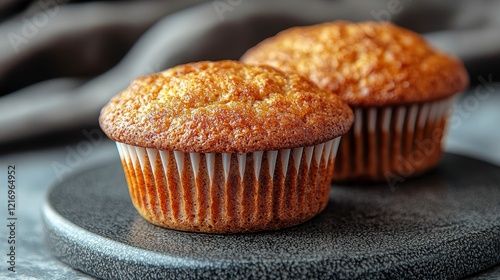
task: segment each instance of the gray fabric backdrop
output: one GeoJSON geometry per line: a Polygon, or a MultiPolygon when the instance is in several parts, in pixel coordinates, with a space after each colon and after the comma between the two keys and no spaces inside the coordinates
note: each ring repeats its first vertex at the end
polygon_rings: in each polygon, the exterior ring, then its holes
{"type": "Polygon", "coordinates": [[[498,81],[500,56],[500,1],[427,1],[393,0],[364,1],[358,0],[333,1],[319,0],[306,1],[294,0],[254,1],[250,0],[184,1],[78,1],[56,0],[21,1],[10,0],[0,3],[0,132],[0,143],[11,143],[16,140],[65,130],[77,127],[96,126],[100,108],[114,95],[127,86],[132,79],[140,75],[159,71],[177,64],[198,60],[237,59],[247,49],[263,39],[291,26],[343,19],[356,21],[365,20],[389,20],[423,34],[435,45],[462,58],[470,72],[472,84],[477,83],[479,76],[498,81]]]}

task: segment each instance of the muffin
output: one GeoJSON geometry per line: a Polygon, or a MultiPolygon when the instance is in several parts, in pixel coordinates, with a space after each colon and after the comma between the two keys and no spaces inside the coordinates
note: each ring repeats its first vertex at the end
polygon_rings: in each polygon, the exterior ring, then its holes
{"type": "Polygon", "coordinates": [[[336,160],[333,180],[343,182],[373,182],[386,180],[392,185],[408,177],[419,174],[435,166],[442,157],[444,134],[449,111],[453,104],[455,96],[468,86],[468,75],[461,61],[433,48],[419,35],[413,32],[386,22],[367,22],[355,23],[338,21],[311,26],[291,28],[265,40],[249,50],[242,56],[241,61],[250,64],[266,64],[288,72],[293,72],[303,75],[331,94],[340,96],[353,108],[355,119],[352,130],[342,138],[336,160]]]}
{"type": "Polygon", "coordinates": [[[125,172],[132,201],[139,213],[149,222],[167,228],[185,231],[217,233],[236,233],[279,229],[299,224],[311,218],[323,210],[328,202],[330,181],[340,136],[348,131],[353,122],[353,110],[339,97],[328,94],[300,75],[283,72],[267,66],[252,66],[233,61],[205,62],[182,65],[134,80],[128,88],[111,99],[101,112],[100,125],[109,138],[116,142],[125,172]]]}

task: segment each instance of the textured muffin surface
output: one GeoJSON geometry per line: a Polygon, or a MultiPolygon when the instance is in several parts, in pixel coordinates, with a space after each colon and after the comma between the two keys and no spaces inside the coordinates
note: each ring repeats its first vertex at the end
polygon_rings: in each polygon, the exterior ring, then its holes
{"type": "Polygon", "coordinates": [[[166,150],[176,150],[186,152],[210,152],[239,153],[290,148],[313,145],[330,140],[347,132],[353,121],[352,110],[337,96],[326,93],[300,75],[282,72],[270,67],[245,65],[238,62],[230,61],[210,62],[206,61],[181,65],[162,72],[138,78],[125,90],[113,98],[101,111],[100,122],[102,128],[112,140],[136,146],[166,150]]]}
{"type": "Polygon", "coordinates": [[[468,84],[468,75],[461,61],[453,57],[433,49],[420,35],[389,23],[366,22],[356,23],[338,21],[311,26],[291,28],[265,40],[247,52],[241,59],[245,63],[270,65],[282,70],[296,72],[307,77],[322,88],[340,95],[351,105],[360,106],[385,106],[432,101],[448,97],[464,89],[468,84]]]}

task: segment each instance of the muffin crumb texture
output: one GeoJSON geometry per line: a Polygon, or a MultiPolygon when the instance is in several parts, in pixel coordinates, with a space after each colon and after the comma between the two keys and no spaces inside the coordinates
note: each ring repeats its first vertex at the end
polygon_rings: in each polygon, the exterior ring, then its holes
{"type": "Polygon", "coordinates": [[[178,66],[165,71],[136,79],[128,88],[113,98],[101,111],[100,122],[102,128],[112,140],[130,145],[163,150],[175,150],[185,152],[210,152],[241,153],[257,151],[275,150],[314,145],[328,141],[347,132],[353,121],[352,111],[339,97],[326,93],[300,75],[282,72],[271,67],[263,66],[252,66],[232,61],[200,62],[178,66]]]}
{"type": "Polygon", "coordinates": [[[304,75],[324,89],[342,96],[350,105],[361,106],[375,106],[398,105],[419,102],[427,102],[446,98],[464,89],[468,84],[468,75],[461,61],[451,56],[438,51],[428,44],[423,37],[409,30],[387,23],[367,22],[355,23],[338,21],[305,27],[297,27],[286,30],[273,37],[267,39],[248,51],[240,60],[246,63],[270,65],[282,70],[294,72],[304,75]]]}

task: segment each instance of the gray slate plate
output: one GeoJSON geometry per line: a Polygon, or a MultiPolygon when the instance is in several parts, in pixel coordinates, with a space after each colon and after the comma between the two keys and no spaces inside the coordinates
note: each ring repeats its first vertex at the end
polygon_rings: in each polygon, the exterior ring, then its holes
{"type": "Polygon", "coordinates": [[[391,188],[387,185],[357,186],[333,186],[329,204],[324,212],[305,224],[281,231],[238,235],[215,235],[187,233],[164,229],[150,224],[141,218],[132,206],[121,167],[117,162],[70,177],[52,188],[42,209],[48,242],[56,256],[64,262],[91,275],[107,279],[139,279],[156,278],[189,279],[210,278],[225,279],[252,278],[355,279],[359,278],[398,279],[460,278],[488,268],[500,262],[500,167],[457,155],[447,154],[437,169],[421,177],[406,181],[391,188]]]}

